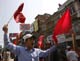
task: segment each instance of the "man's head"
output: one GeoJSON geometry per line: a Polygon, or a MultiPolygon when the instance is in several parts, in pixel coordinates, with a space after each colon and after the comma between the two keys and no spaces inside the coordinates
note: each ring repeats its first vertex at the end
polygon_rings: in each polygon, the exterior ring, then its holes
{"type": "Polygon", "coordinates": [[[34,41],[34,36],[31,34],[27,34],[23,36],[24,42],[26,47],[30,49],[34,48],[33,47],[34,41]]]}

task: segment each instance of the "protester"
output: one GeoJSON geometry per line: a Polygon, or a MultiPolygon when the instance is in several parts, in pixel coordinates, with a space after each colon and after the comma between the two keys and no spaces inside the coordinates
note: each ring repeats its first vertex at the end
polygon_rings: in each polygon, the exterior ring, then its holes
{"type": "Polygon", "coordinates": [[[77,53],[70,47],[72,46],[67,46],[67,57],[68,61],[78,61],[78,57],[79,57],[77,53]]]}
{"type": "MultiPolygon", "coordinates": [[[[57,49],[51,53],[49,53],[49,54],[45,59],[44,61],[61,61],[59,60],[58,49],[57,49]]],[[[46,49],[50,48],[52,45],[51,40],[47,40],[46,43],[46,49]]]]}
{"type": "Polygon", "coordinates": [[[65,49],[61,47],[59,53],[60,61],[67,61],[67,58],[65,49]]]}
{"type": "Polygon", "coordinates": [[[52,52],[56,51],[56,46],[53,45],[52,47],[46,50],[42,50],[37,48],[33,48],[34,39],[32,34],[30,34],[30,33],[23,36],[23,39],[25,46],[19,46],[15,45],[9,41],[7,34],[8,32],[8,26],[6,24],[3,28],[4,34],[4,40],[6,45],[8,49],[18,56],[18,61],[39,61],[39,57],[44,57],[48,56],[49,52],[51,53],[52,52]]]}

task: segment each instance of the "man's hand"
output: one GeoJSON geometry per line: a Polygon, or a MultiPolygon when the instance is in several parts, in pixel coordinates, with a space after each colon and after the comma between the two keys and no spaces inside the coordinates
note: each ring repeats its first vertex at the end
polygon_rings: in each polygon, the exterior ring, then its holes
{"type": "Polygon", "coordinates": [[[4,33],[8,33],[8,24],[7,24],[5,25],[4,25],[2,29],[3,29],[4,33]]]}

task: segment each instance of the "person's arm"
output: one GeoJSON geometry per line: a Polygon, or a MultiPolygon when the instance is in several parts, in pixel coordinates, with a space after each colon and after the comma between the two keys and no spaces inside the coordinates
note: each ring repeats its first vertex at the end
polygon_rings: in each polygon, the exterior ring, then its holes
{"type": "Polygon", "coordinates": [[[49,53],[51,53],[57,50],[56,46],[52,46],[52,47],[46,50],[41,50],[40,48],[39,53],[39,57],[45,57],[49,55],[49,53]]]}
{"type": "Polygon", "coordinates": [[[20,53],[20,46],[17,46],[10,42],[10,39],[9,41],[8,37],[6,33],[4,33],[4,43],[5,45],[4,46],[6,47],[12,52],[17,55],[21,54],[20,53]]]}

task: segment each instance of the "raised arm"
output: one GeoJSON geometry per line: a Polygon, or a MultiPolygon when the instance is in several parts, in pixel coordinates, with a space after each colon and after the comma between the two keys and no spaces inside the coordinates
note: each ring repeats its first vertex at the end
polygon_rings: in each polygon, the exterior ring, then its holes
{"type": "Polygon", "coordinates": [[[10,40],[9,40],[7,35],[8,31],[8,27],[6,25],[3,27],[4,35],[4,46],[14,53],[15,54],[17,55],[20,54],[20,46],[17,46],[10,42],[10,40]]]}
{"type": "Polygon", "coordinates": [[[56,46],[52,46],[52,47],[46,50],[39,50],[39,57],[45,57],[49,55],[49,53],[51,53],[57,50],[56,46]]]}

